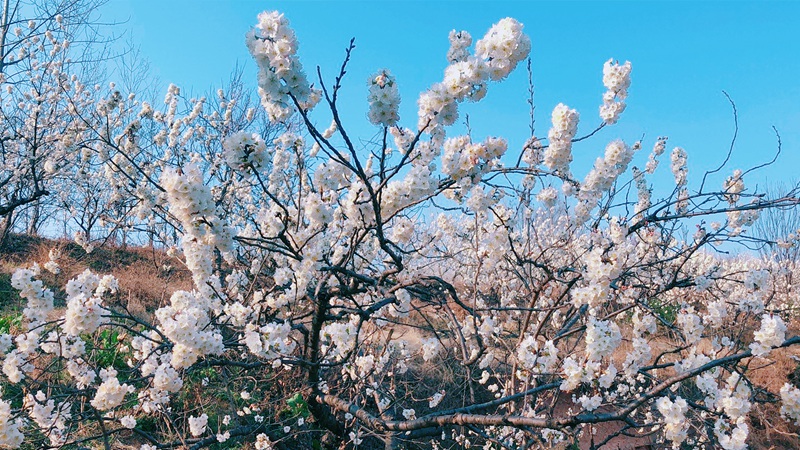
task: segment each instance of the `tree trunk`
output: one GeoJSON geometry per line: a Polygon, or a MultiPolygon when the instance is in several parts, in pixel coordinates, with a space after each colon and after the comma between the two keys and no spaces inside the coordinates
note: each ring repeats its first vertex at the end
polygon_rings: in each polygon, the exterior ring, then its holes
{"type": "Polygon", "coordinates": [[[37,201],[32,205],[26,231],[28,235],[34,236],[38,235],[39,223],[41,219],[41,205],[39,201],[37,201]]]}
{"type": "Polygon", "coordinates": [[[12,223],[13,223],[12,216],[13,213],[9,213],[3,217],[0,221],[0,248],[4,248],[7,242],[7,238],[10,232],[12,223]]]}

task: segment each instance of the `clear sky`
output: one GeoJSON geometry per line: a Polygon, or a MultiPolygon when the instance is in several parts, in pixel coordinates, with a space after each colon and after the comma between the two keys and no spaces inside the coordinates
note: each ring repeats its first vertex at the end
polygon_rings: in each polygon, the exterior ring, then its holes
{"type": "MultiPolygon", "coordinates": [[[[733,129],[731,108],[721,91],[726,90],[738,105],[740,125],[739,139],[730,167],[715,185],[735,168],[745,168],[770,159],[776,147],[773,124],[783,137],[783,154],[776,166],[761,171],[745,183],[799,179],[800,157],[800,2],[576,2],[382,1],[360,2],[161,0],[111,0],[102,13],[106,19],[127,21],[121,27],[128,29],[164,85],[171,82],[197,94],[222,84],[236,63],[242,63],[255,90],[255,67],[244,45],[244,36],[262,10],[284,11],[299,38],[301,60],[309,73],[318,65],[329,82],[338,71],[349,38],[356,37],[356,48],[345,83],[343,111],[351,130],[368,140],[376,130],[366,121],[366,78],[377,69],[387,67],[397,78],[402,96],[401,123],[412,128],[416,122],[416,97],[431,84],[442,79],[450,29],[468,30],[477,41],[498,20],[509,15],[521,21],[531,39],[536,101],[537,135],[546,135],[551,109],[561,101],[581,112],[580,135],[599,124],[598,110],[603,92],[602,64],[610,58],[632,61],[633,68],[628,107],[618,125],[603,130],[595,140],[576,148],[573,172],[581,179],[609,140],[619,137],[630,143],[644,135],[645,150],[633,161],[641,167],[657,135],[670,136],[668,149],[682,145],[689,153],[690,180],[698,180],[704,170],[717,166],[726,155],[733,129]]],[[[528,135],[527,76],[522,66],[504,82],[490,85],[485,101],[466,107],[475,136],[496,135],[507,137],[513,152],[528,135]]],[[[659,171],[668,173],[668,155],[659,171]]],[[[327,126],[327,116],[319,116],[320,125],[327,126]]]]}

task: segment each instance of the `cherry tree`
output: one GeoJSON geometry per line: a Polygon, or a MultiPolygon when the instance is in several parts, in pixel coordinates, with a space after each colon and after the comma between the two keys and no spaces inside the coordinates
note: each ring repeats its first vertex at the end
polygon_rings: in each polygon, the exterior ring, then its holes
{"type": "Polygon", "coordinates": [[[0,140],[0,163],[2,167],[0,178],[0,214],[2,225],[0,238],[4,238],[14,226],[18,216],[25,216],[27,231],[35,233],[49,214],[46,199],[52,194],[51,185],[59,176],[60,172],[74,162],[74,144],[79,141],[86,125],[76,120],[74,108],[94,108],[92,82],[100,75],[99,64],[109,58],[106,38],[98,36],[99,26],[95,11],[102,2],[95,0],[62,0],[49,2],[37,1],[8,0],[3,2],[0,23],[0,78],[4,84],[0,100],[0,119],[3,128],[0,140]]]}
{"type": "Polygon", "coordinates": [[[257,100],[242,84],[242,68],[235,68],[227,85],[204,96],[185,95],[178,86],[171,85],[163,101],[146,97],[142,99],[132,93],[123,96],[118,86],[112,85],[99,102],[103,106],[94,110],[83,110],[79,115],[83,122],[92,125],[85,141],[80,143],[83,159],[65,178],[65,185],[61,192],[63,206],[74,224],[76,236],[88,250],[113,238],[118,242],[156,242],[167,246],[175,244],[174,231],[168,212],[158,206],[163,202],[164,188],[156,181],[165,168],[181,167],[193,158],[206,177],[206,182],[217,186],[221,193],[214,199],[225,215],[240,215],[248,213],[237,209],[238,202],[228,199],[227,193],[234,180],[235,171],[228,167],[223,156],[223,141],[229,135],[247,130],[263,139],[271,139],[286,127],[282,124],[272,124],[267,120],[265,111],[257,106],[257,100]]]}
{"type": "MultiPolygon", "coordinates": [[[[677,146],[666,157],[668,141],[610,141],[585,176],[572,174],[573,148],[621,119],[631,81],[631,64],[610,60],[603,65],[598,127],[580,131],[579,112],[561,103],[554,108],[546,137],[531,134],[521,149],[510,149],[506,138],[453,133],[463,102],[478,102],[529,57],[531,43],[520,22],[506,17],[475,42],[468,31],[452,32],[443,77],[419,96],[417,118],[399,117],[400,83],[387,68],[367,75],[368,121],[380,132],[378,142],[361,149],[339,109],[348,62],[357,55],[351,41],[335,80],[307,74],[297,55],[298,42],[285,16],[265,11],[246,39],[258,67],[258,90],[262,109],[279,134],[248,129],[257,112],[249,107],[238,122],[223,90],[214,109],[170,86],[162,110],[112,91],[94,110],[111,126],[87,128],[98,163],[104,165],[109,192],[134,204],[132,212],[144,221],[159,221],[164,243],[179,234],[179,244],[169,251],[192,272],[193,291],[177,291],[146,320],[130,313],[114,298],[119,286],[114,276],[85,272],[67,283],[62,296],[45,287],[41,265],[18,269],[11,282],[26,302],[23,331],[1,336],[5,388],[0,406],[0,444],[16,449],[27,439],[39,445],[134,442],[143,449],[205,446],[232,441],[249,441],[258,449],[319,445],[331,447],[538,448],[573,442],[595,448],[613,445],[622,435],[663,447],[746,448],[750,411],[761,402],[779,402],[782,416],[800,426],[800,388],[789,383],[771,391],[752,380],[751,372],[800,340],[789,331],[796,312],[796,288],[785,281],[780,264],[753,256],[725,257],[718,248],[755,242],[747,232],[763,210],[797,205],[797,189],[772,200],[745,186],[746,171],[736,170],[710,188],[716,170],[690,177],[687,151],[677,146]],[[669,167],[675,185],[654,188],[649,181],[660,165],[669,167]],[[642,170],[631,165],[644,147],[651,149],[642,170]],[[104,358],[108,351],[123,352],[120,360],[104,358]],[[701,219],[697,232],[681,237],[701,219]]],[[[46,262],[43,270],[56,270],[55,260],[46,262]]]]}

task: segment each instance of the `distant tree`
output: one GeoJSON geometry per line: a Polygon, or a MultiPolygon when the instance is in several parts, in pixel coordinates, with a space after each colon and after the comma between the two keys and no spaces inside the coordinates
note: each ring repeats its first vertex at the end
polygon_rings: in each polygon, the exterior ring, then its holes
{"type": "MultiPolygon", "coordinates": [[[[753,226],[753,235],[762,240],[764,245],[760,247],[761,254],[765,257],[771,257],[782,263],[787,263],[794,266],[800,258],[800,246],[796,245],[800,237],[800,211],[796,205],[787,205],[787,206],[768,210],[763,212],[753,226]]],[[[770,198],[781,198],[797,196],[796,184],[791,185],[781,182],[776,182],[767,187],[765,194],[770,198]]]]}
{"type": "Polygon", "coordinates": [[[33,233],[38,231],[50,203],[51,185],[63,169],[75,161],[73,144],[79,140],[87,125],[77,121],[74,108],[94,108],[94,89],[90,86],[98,79],[100,62],[109,58],[107,38],[101,37],[96,9],[104,0],[3,0],[0,21],[0,78],[3,90],[0,94],[0,228],[0,244],[13,226],[19,211],[24,211],[27,231],[33,233]]]}

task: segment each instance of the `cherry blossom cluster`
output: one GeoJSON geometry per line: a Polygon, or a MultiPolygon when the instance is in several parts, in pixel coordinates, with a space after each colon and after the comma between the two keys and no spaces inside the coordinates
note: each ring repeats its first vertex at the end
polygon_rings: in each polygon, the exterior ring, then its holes
{"type": "Polygon", "coordinates": [[[429,133],[434,137],[443,138],[443,126],[453,125],[458,116],[457,104],[467,99],[474,101],[481,100],[486,94],[488,80],[498,81],[508,76],[518,63],[528,56],[531,46],[530,40],[522,31],[522,24],[511,18],[506,18],[491,27],[485,36],[476,43],[474,56],[466,56],[464,48],[472,38],[462,33],[462,38],[454,37],[450,44],[455,46],[456,50],[451,50],[453,57],[447,59],[452,62],[445,70],[444,81],[435,84],[419,97],[418,128],[429,133]]]}
{"type": "Polygon", "coordinates": [[[607,90],[603,95],[603,104],[600,108],[600,116],[603,120],[605,124],[612,125],[618,121],[619,117],[626,107],[625,99],[626,100],[630,83],[631,64],[628,60],[624,64],[614,63],[612,58],[604,64],[603,71],[603,83],[607,90]]]}
{"type": "Polygon", "coordinates": [[[368,90],[369,88],[368,101],[369,106],[368,117],[369,121],[375,125],[392,126],[396,125],[399,119],[399,110],[400,96],[395,77],[386,69],[382,69],[368,79],[368,90]]]}
{"type": "Polygon", "coordinates": [[[784,342],[787,328],[780,316],[765,314],[762,318],[760,329],[754,333],[754,342],[750,345],[753,355],[758,356],[766,356],[773,347],[777,347],[784,342]]]}
{"type": "Polygon", "coordinates": [[[558,192],[553,186],[549,186],[544,188],[537,194],[536,199],[540,202],[547,207],[551,207],[555,205],[558,198],[558,192]]]}
{"type": "Polygon", "coordinates": [[[20,417],[16,417],[12,416],[12,411],[11,406],[7,401],[0,400],[0,445],[9,448],[18,448],[23,444],[24,436],[21,429],[24,427],[24,419],[20,417]]]}
{"type": "Polygon", "coordinates": [[[671,154],[671,169],[674,176],[676,185],[680,187],[686,186],[687,182],[688,169],[687,164],[687,153],[682,147],[675,147],[671,154]]]}
{"type": "Polygon", "coordinates": [[[442,172],[456,180],[469,179],[464,181],[467,188],[478,183],[483,173],[490,169],[507,150],[507,143],[505,139],[489,137],[482,143],[473,143],[467,135],[447,139],[444,145],[444,152],[442,156],[442,172]]]}
{"type": "Polygon", "coordinates": [[[548,138],[549,144],[544,153],[544,165],[555,172],[564,175],[569,175],[570,171],[569,167],[572,160],[572,140],[577,132],[577,128],[579,115],[577,111],[563,104],[558,104],[554,109],[552,113],[552,126],[548,133],[548,138]]]}
{"type": "Polygon", "coordinates": [[[276,11],[260,13],[257,27],[247,34],[246,40],[248,48],[259,67],[258,85],[263,104],[272,121],[283,121],[289,118],[296,108],[311,109],[321,100],[321,91],[311,88],[303,70],[302,65],[296,55],[298,44],[294,33],[284,15],[276,11]]]}
{"type": "Polygon", "coordinates": [[[469,32],[452,30],[449,34],[450,47],[447,54],[447,59],[448,63],[453,64],[468,60],[470,53],[469,48],[472,44],[472,37],[469,32]]]}
{"type": "Polygon", "coordinates": [[[168,169],[163,173],[161,178],[166,194],[170,210],[177,218],[184,228],[183,249],[187,266],[192,273],[197,288],[207,298],[206,305],[213,297],[209,291],[213,288],[219,288],[219,278],[214,276],[211,263],[214,247],[229,257],[232,244],[232,235],[228,225],[218,216],[210,189],[203,182],[203,177],[197,165],[189,162],[181,171],[168,169]]]}
{"type": "Polygon", "coordinates": [[[28,410],[29,416],[36,424],[47,436],[52,446],[57,446],[62,445],[66,442],[68,429],[68,424],[71,417],[71,402],[63,402],[57,405],[53,399],[48,399],[43,391],[37,391],[36,395],[29,394],[25,396],[23,407],[28,410]]]}
{"type": "Polygon", "coordinates": [[[517,352],[517,357],[522,367],[534,374],[542,374],[551,373],[555,367],[558,360],[558,350],[551,339],[545,342],[540,349],[540,343],[532,336],[528,336],[521,342],[517,352]]]}
{"type": "Polygon", "coordinates": [[[117,371],[112,368],[100,370],[100,377],[103,381],[98,387],[94,398],[91,402],[91,405],[101,411],[110,410],[120,405],[124,399],[125,395],[134,391],[134,387],[126,384],[120,384],[117,375],[117,371]]]}
{"type": "Polygon", "coordinates": [[[257,170],[262,168],[266,165],[267,151],[266,144],[262,138],[254,133],[249,133],[242,131],[233,134],[227,137],[222,144],[225,154],[226,163],[232,168],[238,171],[245,173],[251,170],[257,170]]]}
{"type": "Polygon", "coordinates": [[[743,175],[741,170],[737,169],[731,176],[726,179],[723,185],[723,190],[725,193],[726,200],[731,204],[735,204],[740,200],[740,195],[745,189],[744,181],[742,177],[743,175]]]}
{"type": "Polygon", "coordinates": [[[54,297],[53,292],[49,289],[45,288],[43,282],[33,278],[40,275],[40,267],[35,263],[30,269],[19,269],[14,272],[11,278],[11,286],[19,291],[19,296],[27,301],[26,306],[23,311],[24,316],[31,322],[31,326],[34,327],[46,321],[50,313],[54,308],[54,297]]]}
{"type": "Polygon", "coordinates": [[[645,171],[649,174],[653,174],[658,166],[658,157],[663,154],[666,148],[667,137],[659,137],[656,142],[650,155],[649,156],[645,171]]]}
{"type": "Polygon", "coordinates": [[[685,399],[679,397],[674,401],[667,397],[660,397],[656,403],[658,410],[665,419],[664,432],[665,438],[672,442],[674,448],[680,448],[680,446],[688,437],[687,432],[688,426],[685,415],[688,411],[688,405],[685,399]]]}
{"type": "MultiPolygon", "coordinates": [[[[605,157],[597,159],[593,168],[587,175],[580,187],[578,196],[585,208],[576,208],[576,212],[582,210],[586,215],[594,204],[598,202],[604,193],[609,191],[613,186],[618,177],[626,171],[628,165],[632,159],[635,151],[639,149],[639,142],[631,148],[619,139],[608,144],[605,153],[605,157]]],[[[589,217],[585,217],[577,220],[584,220],[589,217]]]]}
{"type": "Polygon", "coordinates": [[[224,349],[221,334],[212,327],[207,308],[208,301],[202,298],[202,295],[195,292],[177,291],[170,297],[170,305],[158,309],[155,314],[163,334],[174,344],[170,364],[177,369],[189,367],[201,357],[207,355],[220,355],[224,349]]]}
{"type": "Polygon", "coordinates": [[[796,425],[800,426],[800,389],[786,382],[780,389],[781,402],[782,404],[780,413],[790,420],[794,420],[796,425]]]}

